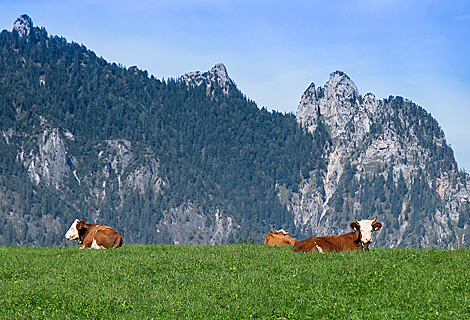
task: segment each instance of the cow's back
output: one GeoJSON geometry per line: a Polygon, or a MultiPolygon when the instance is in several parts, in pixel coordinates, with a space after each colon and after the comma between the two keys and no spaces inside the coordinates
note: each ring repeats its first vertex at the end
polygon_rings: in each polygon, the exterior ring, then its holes
{"type": "Polygon", "coordinates": [[[272,231],[270,231],[266,236],[265,238],[264,245],[270,245],[272,237],[273,237],[273,234],[276,234],[272,231]]]}
{"type": "Polygon", "coordinates": [[[301,251],[304,252],[319,252],[317,251],[323,252],[323,248],[319,245],[323,242],[320,238],[315,237],[311,237],[306,239],[298,242],[294,245],[293,250],[295,252],[301,251]]]}
{"type": "Polygon", "coordinates": [[[349,233],[341,235],[318,237],[313,236],[307,239],[300,241],[294,245],[293,251],[298,252],[298,251],[309,252],[329,252],[333,251],[356,250],[362,250],[362,247],[358,238],[358,233],[354,232],[349,233]]]}
{"type": "Polygon", "coordinates": [[[122,238],[121,234],[116,231],[112,228],[108,226],[98,225],[100,224],[96,224],[89,228],[86,234],[84,235],[81,248],[110,248],[114,248],[118,247],[122,245],[122,238]]]}
{"type": "Polygon", "coordinates": [[[336,247],[335,244],[328,241],[327,237],[315,237],[313,236],[309,238],[298,242],[294,245],[293,250],[295,252],[301,251],[304,252],[322,252],[339,251],[339,248],[336,247]]]}
{"type": "Polygon", "coordinates": [[[108,248],[113,248],[120,247],[122,244],[122,238],[121,234],[116,231],[111,229],[112,230],[101,231],[97,232],[96,236],[95,237],[96,244],[101,247],[108,248]]]}
{"type": "Polygon", "coordinates": [[[326,236],[325,239],[329,242],[333,244],[337,251],[354,250],[363,250],[362,245],[361,245],[358,232],[351,232],[346,234],[340,235],[330,236],[326,236]]]}

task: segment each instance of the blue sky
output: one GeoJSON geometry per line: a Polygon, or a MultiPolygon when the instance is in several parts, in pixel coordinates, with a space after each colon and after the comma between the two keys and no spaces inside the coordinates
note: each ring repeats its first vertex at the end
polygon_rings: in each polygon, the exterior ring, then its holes
{"type": "Polygon", "coordinates": [[[96,0],[92,1],[52,1],[0,0],[0,29],[10,30],[17,17],[26,13],[31,17],[35,26],[45,27],[49,34],[63,36],[68,40],[82,44],[110,62],[120,63],[127,67],[136,65],[158,78],[175,78],[187,72],[208,70],[217,63],[224,63],[230,76],[237,84],[238,88],[261,107],[284,112],[296,112],[301,95],[311,82],[321,87],[335,70],[342,70],[354,81],[362,96],[371,91],[379,100],[392,95],[407,98],[422,106],[438,120],[453,148],[460,167],[470,171],[470,7],[470,1],[404,0],[363,0],[255,1],[193,0],[143,1],[96,0]]]}

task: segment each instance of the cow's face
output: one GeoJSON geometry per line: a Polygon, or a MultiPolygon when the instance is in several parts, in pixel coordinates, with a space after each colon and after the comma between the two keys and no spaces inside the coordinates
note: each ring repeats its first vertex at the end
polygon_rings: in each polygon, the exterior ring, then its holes
{"type": "Polygon", "coordinates": [[[375,222],[377,218],[377,216],[375,219],[371,220],[364,220],[358,221],[351,223],[351,228],[356,231],[359,231],[360,236],[360,240],[365,250],[368,250],[368,246],[372,241],[372,232],[378,231],[382,226],[382,224],[378,222],[375,222]]]}
{"type": "Polygon", "coordinates": [[[72,224],[68,231],[66,232],[65,237],[66,239],[70,241],[73,240],[79,240],[79,226],[80,222],[77,218],[72,224]]]}

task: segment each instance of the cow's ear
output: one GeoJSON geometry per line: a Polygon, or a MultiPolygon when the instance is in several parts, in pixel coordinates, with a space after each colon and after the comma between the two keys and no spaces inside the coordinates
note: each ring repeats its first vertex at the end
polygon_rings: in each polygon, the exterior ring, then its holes
{"type": "Polygon", "coordinates": [[[83,226],[84,228],[86,224],[86,220],[82,220],[78,222],[76,226],[77,230],[79,230],[83,228],[83,226]]]}
{"type": "Polygon", "coordinates": [[[355,231],[359,231],[360,228],[359,227],[357,223],[353,222],[350,224],[350,227],[355,231]]]}
{"type": "Polygon", "coordinates": [[[378,231],[382,226],[382,224],[378,222],[377,222],[372,225],[373,231],[378,231]]]}

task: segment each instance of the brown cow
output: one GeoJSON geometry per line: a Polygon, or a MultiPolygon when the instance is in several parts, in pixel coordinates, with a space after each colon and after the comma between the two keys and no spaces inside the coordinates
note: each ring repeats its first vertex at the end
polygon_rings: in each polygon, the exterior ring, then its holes
{"type": "Polygon", "coordinates": [[[71,240],[77,240],[81,245],[80,249],[87,248],[101,249],[118,247],[122,245],[122,239],[121,234],[116,231],[110,227],[99,224],[87,224],[85,219],[80,221],[76,219],[71,226],[65,235],[65,238],[70,241],[71,240]]]}
{"type": "Polygon", "coordinates": [[[350,224],[351,228],[355,231],[341,235],[318,237],[312,237],[298,242],[293,246],[293,251],[298,252],[298,251],[309,252],[322,252],[353,250],[364,250],[369,251],[368,247],[372,240],[371,234],[382,227],[382,223],[376,222],[377,217],[373,220],[363,220],[354,222],[350,224]]]}
{"type": "Polygon", "coordinates": [[[265,238],[264,245],[285,246],[293,245],[298,242],[298,240],[287,235],[287,234],[289,234],[282,229],[275,232],[271,231],[268,234],[265,238]]]}

